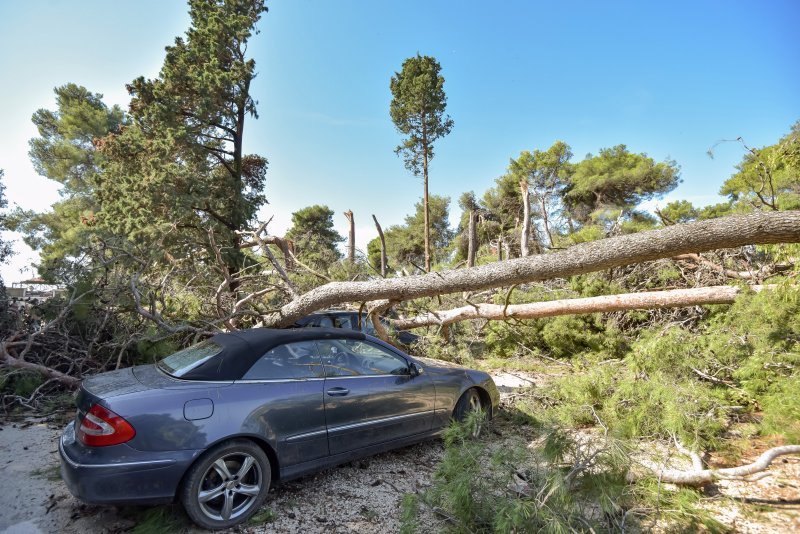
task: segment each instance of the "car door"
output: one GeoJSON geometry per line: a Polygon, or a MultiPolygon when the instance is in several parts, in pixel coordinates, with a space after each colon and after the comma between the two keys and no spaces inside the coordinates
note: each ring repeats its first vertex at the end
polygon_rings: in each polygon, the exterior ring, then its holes
{"type": "Polygon", "coordinates": [[[282,467],[327,456],[329,452],[323,400],[324,372],[314,341],[303,341],[279,345],[269,350],[259,358],[237,384],[237,395],[252,410],[246,418],[245,429],[263,435],[270,441],[276,444],[276,453],[282,467]]]}
{"type": "Polygon", "coordinates": [[[370,341],[350,339],[317,340],[318,349],[325,369],[324,402],[330,454],[333,455],[426,432],[431,429],[435,399],[435,392],[432,380],[425,373],[412,375],[408,360],[396,352],[370,341]]]}

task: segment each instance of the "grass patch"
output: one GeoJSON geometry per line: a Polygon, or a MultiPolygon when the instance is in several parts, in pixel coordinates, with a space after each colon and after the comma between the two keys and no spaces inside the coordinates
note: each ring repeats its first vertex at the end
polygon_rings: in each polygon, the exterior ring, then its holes
{"type": "Polygon", "coordinates": [[[275,512],[269,508],[264,507],[251,517],[249,523],[253,525],[262,525],[273,522],[277,517],[275,512]]]}
{"type": "Polygon", "coordinates": [[[31,472],[31,476],[38,478],[44,479],[50,481],[56,481],[61,480],[60,467],[59,463],[45,467],[39,468],[31,472]]]}
{"type": "Polygon", "coordinates": [[[418,526],[417,520],[419,513],[419,497],[415,494],[405,494],[402,499],[401,504],[400,534],[413,534],[417,532],[418,526]]]}
{"type": "Polygon", "coordinates": [[[179,507],[175,506],[162,506],[143,509],[137,509],[139,513],[131,514],[133,519],[137,522],[136,526],[129,532],[132,534],[152,534],[179,533],[187,531],[190,526],[188,519],[179,507]]]}

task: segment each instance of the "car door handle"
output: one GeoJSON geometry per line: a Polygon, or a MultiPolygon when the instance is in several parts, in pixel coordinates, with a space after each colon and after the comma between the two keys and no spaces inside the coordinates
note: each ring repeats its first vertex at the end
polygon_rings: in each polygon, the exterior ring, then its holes
{"type": "Polygon", "coordinates": [[[335,387],[327,390],[327,394],[330,396],[345,396],[349,393],[349,389],[348,389],[341,387],[335,387]]]}

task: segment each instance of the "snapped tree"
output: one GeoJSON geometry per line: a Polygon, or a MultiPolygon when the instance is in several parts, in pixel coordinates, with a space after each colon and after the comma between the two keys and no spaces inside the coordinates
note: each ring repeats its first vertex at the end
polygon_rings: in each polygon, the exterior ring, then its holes
{"type": "MultiPolygon", "coordinates": [[[[415,206],[415,213],[406,217],[403,225],[393,225],[385,230],[384,237],[386,253],[401,270],[407,267],[423,269],[425,249],[423,234],[425,225],[424,204],[417,202],[415,206]]],[[[428,219],[429,231],[429,241],[433,246],[435,250],[441,250],[448,246],[452,237],[448,222],[449,206],[449,199],[438,195],[430,195],[428,204],[429,212],[428,219]]],[[[368,243],[368,254],[370,263],[377,271],[380,267],[381,241],[379,236],[368,243]]]]}
{"type": "Polygon", "coordinates": [[[561,208],[561,201],[563,190],[567,185],[571,168],[568,160],[573,156],[569,145],[561,141],[556,141],[548,150],[542,151],[537,149],[532,152],[523,151],[518,158],[510,161],[508,172],[520,183],[523,199],[524,213],[521,238],[521,255],[527,256],[529,251],[529,240],[531,224],[530,215],[530,194],[535,199],[538,214],[542,222],[542,229],[550,248],[555,246],[553,222],[553,218],[561,208]]]}
{"type": "Polygon", "coordinates": [[[800,211],[765,212],[759,212],[671,226],[661,229],[618,236],[580,244],[555,253],[513,259],[465,269],[457,269],[420,275],[360,282],[332,282],[312,289],[273,312],[262,317],[265,325],[276,327],[289,325],[304,315],[321,308],[348,302],[370,302],[384,299],[397,302],[422,297],[469,291],[475,291],[586,273],[690,253],[742,246],[747,244],[800,243],[800,211]]]}

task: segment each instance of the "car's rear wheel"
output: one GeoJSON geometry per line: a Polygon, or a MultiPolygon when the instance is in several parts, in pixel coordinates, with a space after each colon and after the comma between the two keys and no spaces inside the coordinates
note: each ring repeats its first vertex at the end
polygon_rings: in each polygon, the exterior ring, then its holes
{"type": "Polygon", "coordinates": [[[214,530],[228,528],[244,522],[258,510],[266,498],[271,480],[271,469],[269,460],[263,450],[253,442],[245,440],[237,440],[223,443],[211,449],[197,462],[189,470],[181,491],[181,501],[187,513],[194,522],[202,527],[214,530]]]}

